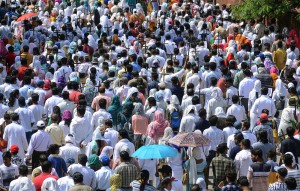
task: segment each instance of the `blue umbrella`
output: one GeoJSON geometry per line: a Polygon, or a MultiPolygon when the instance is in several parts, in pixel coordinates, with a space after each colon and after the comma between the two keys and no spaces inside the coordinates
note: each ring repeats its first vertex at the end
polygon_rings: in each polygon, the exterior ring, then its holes
{"type": "Polygon", "coordinates": [[[158,159],[170,157],[174,157],[177,155],[178,151],[175,149],[169,146],[165,145],[146,145],[148,146],[143,146],[133,153],[132,156],[133,157],[141,159],[158,159]]]}

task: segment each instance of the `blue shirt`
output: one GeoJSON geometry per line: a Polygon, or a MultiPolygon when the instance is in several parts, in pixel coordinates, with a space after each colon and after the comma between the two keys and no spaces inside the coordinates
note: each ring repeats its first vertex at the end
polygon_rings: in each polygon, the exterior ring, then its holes
{"type": "Polygon", "coordinates": [[[141,72],[139,71],[141,71],[141,66],[135,62],[132,62],[131,64],[133,67],[133,71],[141,72]]]}
{"type": "Polygon", "coordinates": [[[59,178],[63,177],[63,173],[67,174],[67,167],[65,162],[63,158],[62,158],[57,155],[50,155],[48,158],[48,160],[52,163],[53,169],[54,167],[56,171],[59,177],[59,178]]]}

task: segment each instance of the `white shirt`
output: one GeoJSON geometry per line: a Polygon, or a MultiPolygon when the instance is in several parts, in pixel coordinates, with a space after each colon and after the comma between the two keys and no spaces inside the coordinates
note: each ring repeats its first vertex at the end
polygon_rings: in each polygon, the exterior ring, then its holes
{"type": "Polygon", "coordinates": [[[186,115],[186,116],[182,118],[182,120],[180,124],[179,132],[193,132],[195,129],[195,118],[191,115],[190,114],[186,115]]]}
{"type": "Polygon", "coordinates": [[[9,107],[0,103],[0,118],[3,118],[5,113],[9,110],[9,107]]]}
{"type": "Polygon", "coordinates": [[[6,126],[4,130],[3,139],[7,141],[7,148],[8,148],[12,147],[10,146],[16,144],[19,148],[19,150],[18,155],[22,158],[26,157],[25,156],[25,152],[23,151],[27,151],[28,147],[28,145],[24,128],[20,125],[15,122],[12,122],[12,123],[6,126]]]}
{"type": "Polygon", "coordinates": [[[19,172],[18,167],[17,165],[10,163],[12,164],[8,167],[3,164],[0,166],[1,180],[2,185],[6,188],[9,188],[9,186],[11,178],[13,178],[13,179],[18,177],[19,176],[19,172]]]}
{"type": "Polygon", "coordinates": [[[26,132],[31,132],[32,130],[32,125],[30,124],[35,123],[35,119],[32,111],[31,110],[31,109],[23,107],[20,107],[15,110],[16,111],[14,112],[19,114],[19,119],[21,124],[25,131],[26,132]]]}
{"type": "Polygon", "coordinates": [[[27,177],[20,177],[17,179],[12,181],[9,186],[9,190],[12,191],[34,191],[36,190],[34,185],[32,181],[27,177]]]}
{"type": "Polygon", "coordinates": [[[68,173],[69,171],[72,176],[75,172],[80,172],[83,176],[83,184],[90,186],[94,189],[96,188],[97,181],[96,179],[95,172],[91,169],[85,166],[83,166],[80,164],[73,164],[68,167],[68,173]]]}
{"type": "Polygon", "coordinates": [[[65,137],[67,135],[70,134],[70,127],[65,124],[65,121],[61,121],[58,126],[63,130],[64,134],[65,137]]]}
{"type": "Polygon", "coordinates": [[[33,93],[37,93],[39,95],[39,99],[38,103],[43,106],[44,106],[45,102],[45,99],[46,91],[41,88],[39,88],[37,87],[33,92],[33,93]]]}
{"type": "Polygon", "coordinates": [[[44,109],[44,107],[40,105],[30,105],[28,108],[31,110],[34,116],[35,122],[32,128],[33,130],[37,130],[37,128],[36,123],[40,120],[42,120],[44,109]]]}
{"type": "Polygon", "coordinates": [[[251,113],[253,113],[257,115],[260,115],[263,109],[268,109],[269,113],[269,115],[274,116],[276,112],[276,108],[275,105],[274,100],[273,100],[266,95],[261,95],[261,97],[255,100],[255,101],[251,109],[251,113]]]}
{"type": "Polygon", "coordinates": [[[43,130],[38,130],[37,132],[33,134],[30,140],[28,148],[28,153],[27,151],[26,156],[32,155],[33,151],[47,151],[51,143],[52,145],[51,139],[49,134],[43,130]]]}
{"type": "Polygon", "coordinates": [[[224,143],[225,143],[225,139],[223,131],[219,129],[215,126],[210,126],[209,128],[204,130],[203,133],[203,135],[207,137],[211,142],[209,147],[209,151],[210,150],[216,151],[216,148],[219,144],[224,143]]]}
{"type": "Polygon", "coordinates": [[[253,163],[251,159],[251,154],[250,150],[241,150],[236,156],[234,161],[238,177],[245,176],[247,176],[247,173],[250,165],[253,163]]]}
{"type": "Polygon", "coordinates": [[[225,127],[223,130],[226,143],[227,141],[229,136],[233,134],[235,134],[233,133],[237,130],[233,127],[225,127]]]}
{"type": "Polygon", "coordinates": [[[104,134],[104,138],[108,140],[110,140],[111,145],[109,146],[115,147],[115,146],[119,140],[119,138],[118,140],[119,135],[118,131],[117,131],[112,128],[107,128],[104,134]]]}
{"type": "Polygon", "coordinates": [[[86,146],[92,139],[93,130],[91,125],[89,121],[84,117],[83,118],[75,116],[72,121],[70,125],[70,133],[74,135],[76,146],[80,146],[80,142],[81,143],[86,146]]]}
{"type": "Polygon", "coordinates": [[[245,108],[243,106],[236,104],[234,104],[230,106],[227,111],[227,118],[230,115],[236,116],[235,117],[238,122],[242,122],[241,121],[246,119],[247,115],[246,117],[245,108]]]}
{"type": "Polygon", "coordinates": [[[239,95],[242,96],[244,97],[242,98],[249,98],[249,94],[250,92],[254,87],[254,82],[256,82],[252,79],[248,77],[246,77],[240,82],[239,87],[239,95]]]}
{"type": "Polygon", "coordinates": [[[52,111],[53,113],[53,107],[58,105],[63,99],[57,95],[52,95],[52,97],[48,98],[45,103],[44,109],[44,113],[49,117],[51,117],[52,111]]]}
{"type": "Polygon", "coordinates": [[[66,161],[68,160],[66,159],[73,158],[75,161],[75,163],[78,163],[78,155],[81,154],[80,149],[72,144],[70,143],[66,143],[65,145],[59,148],[59,155],[66,161]]]}
{"type": "Polygon", "coordinates": [[[114,173],[115,175],[115,172],[107,166],[102,166],[101,169],[97,170],[95,174],[96,174],[97,186],[96,188],[100,190],[105,190],[109,188],[110,188],[110,178],[114,173]]]}
{"type": "Polygon", "coordinates": [[[135,151],[135,147],[133,143],[132,143],[127,139],[121,139],[115,146],[114,150],[113,159],[115,161],[117,161],[120,157],[120,152],[121,152],[123,148],[128,147],[130,151],[129,156],[131,156],[135,151]]]}
{"type": "Polygon", "coordinates": [[[76,107],[75,103],[69,100],[64,100],[62,101],[57,105],[60,109],[62,114],[63,113],[64,113],[65,110],[68,110],[72,112],[75,108],[76,107]]]}
{"type": "Polygon", "coordinates": [[[92,118],[91,125],[92,123],[93,130],[99,126],[100,125],[99,122],[100,122],[99,119],[102,119],[104,121],[108,119],[112,119],[112,118],[111,114],[107,112],[107,111],[103,109],[99,109],[97,112],[93,113],[92,118]]]}
{"type": "Polygon", "coordinates": [[[244,139],[249,139],[251,144],[252,145],[257,142],[257,139],[255,135],[249,131],[242,131],[242,132],[244,139]]]}
{"type": "Polygon", "coordinates": [[[69,189],[73,187],[75,185],[74,182],[73,178],[70,176],[64,176],[66,177],[59,178],[57,181],[58,185],[60,189],[60,191],[69,191],[69,189]]]}

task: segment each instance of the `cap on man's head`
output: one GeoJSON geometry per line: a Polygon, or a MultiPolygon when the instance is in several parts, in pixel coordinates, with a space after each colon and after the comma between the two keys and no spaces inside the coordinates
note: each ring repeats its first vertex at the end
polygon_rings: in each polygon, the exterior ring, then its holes
{"type": "Polygon", "coordinates": [[[260,116],[260,119],[263,120],[268,120],[268,115],[266,113],[262,113],[260,116]]]}
{"type": "Polygon", "coordinates": [[[41,120],[37,122],[37,127],[45,127],[45,125],[44,121],[41,120]]]}
{"type": "Polygon", "coordinates": [[[168,165],[163,165],[159,170],[158,168],[158,172],[165,173],[169,174],[172,173],[172,168],[168,165]]]}
{"type": "Polygon", "coordinates": [[[104,165],[109,165],[110,161],[110,159],[106,156],[102,156],[100,160],[103,166],[104,165]]]}
{"type": "Polygon", "coordinates": [[[10,150],[11,153],[14,153],[19,151],[19,147],[18,146],[14,144],[15,145],[11,145],[10,150]]]}

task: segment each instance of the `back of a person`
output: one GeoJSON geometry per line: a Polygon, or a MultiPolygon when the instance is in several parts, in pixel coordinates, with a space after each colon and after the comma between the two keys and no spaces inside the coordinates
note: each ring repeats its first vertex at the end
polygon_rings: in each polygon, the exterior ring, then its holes
{"type": "Polygon", "coordinates": [[[132,118],[132,129],[134,130],[134,134],[140,134],[145,135],[147,131],[148,121],[147,117],[139,115],[133,115],[132,118]]]}
{"type": "Polygon", "coordinates": [[[75,185],[70,189],[68,190],[71,191],[93,191],[93,189],[89,186],[81,184],[77,184],[75,185]]]}
{"type": "MultiPolygon", "coordinates": [[[[132,191],[140,191],[141,189],[140,190],[141,184],[141,182],[137,180],[133,181],[130,185],[132,186],[132,191]]],[[[156,189],[155,187],[149,184],[145,184],[144,189],[142,190],[147,191],[155,191],[156,189]]]]}

